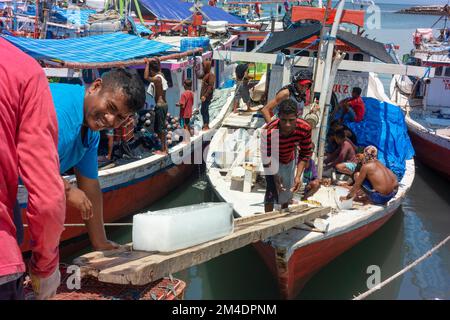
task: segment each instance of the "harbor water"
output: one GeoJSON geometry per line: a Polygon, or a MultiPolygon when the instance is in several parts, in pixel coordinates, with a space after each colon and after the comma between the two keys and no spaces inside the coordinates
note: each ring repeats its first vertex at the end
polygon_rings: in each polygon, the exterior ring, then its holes
{"type": "MultiPolygon", "coordinates": [[[[357,294],[368,290],[367,283],[370,274],[366,273],[369,266],[379,266],[382,280],[396,273],[407,265],[421,256],[446,237],[450,230],[450,183],[438,174],[416,161],[416,176],[412,187],[401,207],[385,225],[372,235],[328,264],[311,279],[297,299],[351,299],[357,294]]],[[[219,257],[208,262],[173,275],[187,282],[186,299],[279,299],[277,283],[252,246],[248,246],[219,257]]],[[[369,299],[450,299],[450,246],[447,244],[429,258],[382,289],[369,297],[369,299]]],[[[394,43],[400,46],[400,54],[407,53],[412,47],[412,34],[416,28],[429,28],[440,17],[396,14],[394,12],[408,6],[398,5],[381,5],[381,29],[367,30],[369,37],[382,42],[394,43]]],[[[209,185],[203,169],[199,166],[190,179],[175,189],[168,195],[152,205],[148,210],[156,210],[203,202],[219,201],[209,185]]],[[[126,227],[108,228],[110,239],[122,243],[131,242],[131,227],[126,227]]],[[[435,27],[444,27],[443,18],[435,27]]],[[[389,84],[389,78],[383,77],[384,83],[389,84]]]]}

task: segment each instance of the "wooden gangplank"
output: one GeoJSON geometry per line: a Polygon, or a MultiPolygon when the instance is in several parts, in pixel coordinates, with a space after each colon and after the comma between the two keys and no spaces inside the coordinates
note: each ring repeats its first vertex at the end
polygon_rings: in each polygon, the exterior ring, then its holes
{"type": "Polygon", "coordinates": [[[276,211],[268,213],[262,213],[254,216],[235,219],[235,225],[234,232],[227,236],[189,248],[169,253],[155,253],[139,251],[132,251],[131,243],[120,249],[102,252],[92,252],[75,259],[74,263],[80,266],[82,276],[92,276],[103,282],[118,284],[144,285],[174,273],[205,262],[224,254],[286,231],[305,222],[327,215],[332,209],[328,207],[309,207],[305,204],[289,207],[289,212],[282,212],[276,211]]]}

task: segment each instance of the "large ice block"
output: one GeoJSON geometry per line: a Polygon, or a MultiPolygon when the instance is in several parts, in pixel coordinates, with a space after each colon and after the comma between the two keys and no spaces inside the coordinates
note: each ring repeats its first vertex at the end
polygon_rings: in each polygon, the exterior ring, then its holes
{"type": "Polygon", "coordinates": [[[179,250],[209,241],[223,237],[233,232],[234,224],[232,204],[226,203],[202,203],[200,204],[186,206],[139,214],[134,215],[133,220],[132,240],[134,250],[168,252],[179,250]]]}

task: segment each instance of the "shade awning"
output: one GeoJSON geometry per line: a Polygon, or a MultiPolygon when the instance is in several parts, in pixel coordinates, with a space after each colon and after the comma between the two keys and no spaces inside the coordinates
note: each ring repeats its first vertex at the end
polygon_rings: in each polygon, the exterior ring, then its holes
{"type": "MultiPolygon", "coordinates": [[[[189,18],[194,14],[189,9],[194,5],[191,3],[183,2],[179,0],[139,0],[140,3],[152,14],[157,18],[161,20],[174,20],[181,21],[189,18]]],[[[227,21],[232,24],[241,24],[246,22],[243,20],[226,12],[220,8],[205,5],[201,7],[201,9],[207,17],[204,17],[207,22],[208,20],[215,21],[227,21]]]]}
{"type": "Polygon", "coordinates": [[[135,36],[119,32],[115,33],[78,38],[62,39],[32,39],[9,36],[5,35],[4,38],[23,51],[36,59],[44,59],[75,63],[103,63],[123,61],[156,55],[166,51],[172,48],[172,46],[152,40],[145,39],[135,36]]]}
{"type": "MultiPolygon", "coordinates": [[[[271,34],[267,40],[261,48],[259,48],[258,52],[265,53],[272,53],[287,48],[304,41],[314,36],[320,35],[321,25],[319,22],[314,24],[308,25],[271,34]]],[[[344,30],[338,30],[336,38],[341,41],[385,63],[395,63],[394,59],[387,52],[384,44],[344,30]]]]}

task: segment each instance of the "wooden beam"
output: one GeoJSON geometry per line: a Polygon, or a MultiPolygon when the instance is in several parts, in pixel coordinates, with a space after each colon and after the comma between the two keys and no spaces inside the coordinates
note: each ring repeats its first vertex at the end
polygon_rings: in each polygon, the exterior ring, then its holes
{"type": "MultiPolygon", "coordinates": [[[[413,76],[418,77],[422,77],[428,69],[427,67],[411,66],[378,62],[368,62],[344,60],[340,65],[339,70],[370,72],[385,74],[393,74],[413,76]]],[[[254,62],[271,64],[275,64],[277,55],[273,54],[248,52],[239,52],[218,50],[220,51],[214,51],[213,59],[218,60],[224,60],[229,59],[233,62],[237,61],[254,62]]],[[[300,67],[305,67],[312,66],[314,63],[316,58],[310,57],[301,57],[296,60],[295,66],[300,67]]],[[[431,68],[429,78],[434,77],[434,68],[431,68]]]]}
{"type": "Polygon", "coordinates": [[[75,259],[74,263],[80,266],[82,276],[90,275],[96,277],[100,281],[110,283],[123,284],[144,285],[168,275],[205,262],[226,253],[286,231],[305,222],[328,214],[332,209],[328,207],[310,208],[301,205],[294,208],[293,212],[260,214],[250,218],[236,219],[234,232],[228,236],[189,248],[169,253],[153,253],[138,251],[131,251],[131,245],[118,251],[93,252],[75,259]]]}

